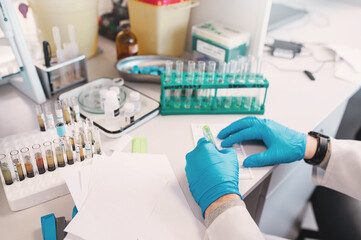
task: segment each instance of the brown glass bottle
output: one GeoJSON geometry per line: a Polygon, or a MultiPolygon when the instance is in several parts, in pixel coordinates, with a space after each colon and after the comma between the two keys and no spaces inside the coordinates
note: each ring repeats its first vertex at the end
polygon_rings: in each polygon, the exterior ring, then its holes
{"type": "Polygon", "coordinates": [[[138,45],[136,37],[130,30],[130,26],[129,22],[123,22],[125,23],[121,23],[122,31],[117,34],[116,38],[117,58],[118,60],[131,56],[137,55],[138,53],[138,45]]]}

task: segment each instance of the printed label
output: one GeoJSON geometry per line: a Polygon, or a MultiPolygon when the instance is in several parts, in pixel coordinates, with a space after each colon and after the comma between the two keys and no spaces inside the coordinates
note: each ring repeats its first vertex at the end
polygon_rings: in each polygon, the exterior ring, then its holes
{"type": "Polygon", "coordinates": [[[196,50],[201,53],[205,54],[220,61],[224,61],[225,60],[226,52],[224,49],[220,48],[205,42],[200,40],[197,40],[197,46],[196,50]]]}
{"type": "Polygon", "coordinates": [[[120,111],[119,107],[118,109],[114,110],[114,117],[117,117],[119,115],[120,111]]]}

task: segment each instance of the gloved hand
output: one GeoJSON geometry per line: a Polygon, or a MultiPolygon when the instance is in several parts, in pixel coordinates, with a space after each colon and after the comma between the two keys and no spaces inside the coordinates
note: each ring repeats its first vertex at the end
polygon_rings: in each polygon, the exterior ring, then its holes
{"type": "Polygon", "coordinates": [[[239,166],[236,152],[232,149],[226,149],[219,151],[212,143],[208,142],[205,138],[201,138],[197,143],[197,147],[186,155],[186,161],[187,163],[185,169],[189,184],[190,190],[195,200],[201,208],[203,217],[205,211],[210,204],[219,198],[226,194],[234,193],[239,195],[241,197],[238,186],[239,180],[239,166]]]}
{"type": "Polygon", "coordinates": [[[252,155],[246,158],[243,163],[243,166],[248,167],[258,167],[283,163],[288,163],[303,159],[305,155],[307,135],[306,134],[295,131],[268,119],[261,119],[254,117],[247,117],[234,122],[224,129],[218,134],[218,138],[224,139],[221,144],[222,147],[231,147],[233,144],[248,140],[262,140],[268,149],[264,152],[252,155]]]}

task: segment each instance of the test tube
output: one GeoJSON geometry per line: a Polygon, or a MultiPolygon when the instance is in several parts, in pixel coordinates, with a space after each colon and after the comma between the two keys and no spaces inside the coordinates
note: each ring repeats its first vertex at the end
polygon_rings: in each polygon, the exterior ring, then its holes
{"type": "Polygon", "coordinates": [[[23,160],[27,174],[27,177],[30,178],[34,177],[34,173],[33,166],[31,160],[30,152],[28,147],[25,147],[20,150],[20,151],[22,155],[23,160]]]}
{"type": "Polygon", "coordinates": [[[65,167],[64,153],[62,144],[60,140],[61,139],[54,139],[53,142],[55,150],[56,157],[57,161],[58,167],[65,167]]]}
{"type": "MultiPolygon", "coordinates": [[[[229,84],[234,84],[235,82],[236,73],[237,69],[237,62],[233,60],[232,59],[228,65],[229,67],[229,74],[228,79],[227,79],[229,84]]],[[[234,90],[229,88],[226,90],[226,94],[227,96],[225,100],[225,104],[224,106],[225,108],[229,108],[232,106],[233,94],[235,92],[231,90],[234,90]]]]}
{"type": "MultiPolygon", "coordinates": [[[[177,60],[176,63],[176,83],[180,85],[182,84],[183,76],[183,61],[179,60],[177,60]]],[[[181,97],[182,91],[181,89],[179,90],[174,90],[174,96],[175,94],[174,101],[174,106],[175,108],[179,108],[181,105],[181,97]]]]}
{"type": "MultiPolygon", "coordinates": [[[[67,160],[67,164],[71,165],[74,164],[74,157],[72,148],[71,139],[70,137],[65,137],[64,135],[63,140],[64,138],[64,142],[63,142],[66,154],[67,160]]],[[[76,144],[75,143],[75,152],[77,148],[76,144]]],[[[74,140],[76,142],[77,137],[75,137],[74,140]]],[[[81,147],[82,149],[82,144],[81,147]]]]}
{"type": "Polygon", "coordinates": [[[40,144],[36,144],[32,146],[32,147],[36,161],[37,166],[39,174],[41,174],[45,173],[46,170],[45,170],[43,158],[42,153],[41,146],[40,144]]]}
{"type": "Polygon", "coordinates": [[[70,135],[69,137],[71,146],[73,151],[77,150],[75,148],[75,137],[77,134],[77,127],[75,123],[70,123],[72,124],[69,124],[70,135]]]}
{"type": "Polygon", "coordinates": [[[92,128],[93,127],[93,123],[90,118],[86,118],[85,121],[86,121],[87,129],[87,134],[89,138],[92,145],[94,145],[94,140],[92,128]]]}
{"type": "Polygon", "coordinates": [[[95,147],[94,151],[95,153],[100,155],[102,154],[101,145],[100,133],[99,128],[94,126],[93,129],[93,134],[95,142],[94,147],[95,147]]]}
{"type": "Polygon", "coordinates": [[[4,180],[6,185],[10,185],[14,182],[13,181],[9,167],[8,163],[8,159],[6,155],[4,154],[0,154],[0,166],[4,180]]]}
{"type": "Polygon", "coordinates": [[[85,157],[84,158],[84,153],[82,141],[82,136],[79,132],[79,134],[76,139],[76,152],[77,160],[80,161],[84,161],[85,157]]]}
{"type": "MultiPolygon", "coordinates": [[[[206,63],[203,61],[198,61],[198,70],[196,78],[196,83],[199,84],[203,84],[204,82],[205,69],[206,63]]],[[[203,90],[194,90],[194,94],[195,98],[194,100],[195,102],[194,107],[197,108],[201,108],[202,100],[203,90]]]]}
{"type": "MultiPolygon", "coordinates": [[[[193,84],[194,79],[195,67],[195,62],[193,61],[188,61],[187,68],[187,75],[186,82],[189,84],[193,84]]],[[[191,107],[191,103],[193,90],[191,89],[187,89],[185,92],[186,96],[185,103],[184,101],[184,106],[185,108],[189,108],[191,107]]]]}
{"type": "Polygon", "coordinates": [[[63,123],[64,121],[62,107],[61,102],[60,100],[56,100],[54,104],[56,116],[56,122],[60,122],[63,123]]]}
{"type": "Polygon", "coordinates": [[[16,178],[19,181],[21,181],[25,179],[25,177],[22,166],[20,159],[19,151],[17,150],[12,150],[10,153],[10,155],[13,165],[16,178]]]}
{"type": "MultiPolygon", "coordinates": [[[[209,61],[208,64],[207,82],[207,83],[212,84],[214,83],[215,74],[216,66],[216,62],[212,61],[209,61]]],[[[206,90],[207,102],[208,106],[210,106],[212,101],[212,96],[214,96],[215,92],[215,90],[213,89],[208,89],[206,90]]]]}
{"type": "Polygon", "coordinates": [[[243,56],[239,56],[237,62],[237,67],[238,79],[237,77],[238,82],[243,83],[245,82],[246,74],[248,71],[248,61],[247,57],[243,56]]]}
{"type": "Polygon", "coordinates": [[[172,79],[173,63],[172,61],[168,60],[166,62],[165,80],[166,83],[171,83],[172,79]]]}
{"type": "Polygon", "coordinates": [[[54,159],[54,155],[52,147],[52,142],[48,141],[47,141],[43,143],[43,144],[45,151],[46,158],[48,167],[48,171],[54,171],[56,168],[54,159]]]}
{"type": "Polygon", "coordinates": [[[40,105],[36,105],[35,108],[37,116],[38,124],[39,122],[40,131],[46,131],[45,119],[42,109],[40,105]]]}
{"type": "Polygon", "coordinates": [[[46,118],[47,126],[48,129],[53,129],[55,128],[54,117],[52,109],[52,104],[49,102],[44,105],[44,106],[46,118]]]}
{"type": "Polygon", "coordinates": [[[68,99],[63,99],[61,102],[62,109],[65,122],[67,124],[71,123],[70,107],[69,106],[68,99]]]}
{"type": "Polygon", "coordinates": [[[74,121],[77,122],[80,120],[80,111],[78,102],[77,97],[73,96],[70,101],[71,102],[72,114],[74,121]]]}

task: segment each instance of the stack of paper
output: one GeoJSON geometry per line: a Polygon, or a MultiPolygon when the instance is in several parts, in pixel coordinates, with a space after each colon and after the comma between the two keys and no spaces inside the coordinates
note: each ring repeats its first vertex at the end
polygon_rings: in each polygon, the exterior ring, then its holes
{"type": "Polygon", "coordinates": [[[65,230],[68,234],[66,239],[197,239],[203,239],[205,228],[193,214],[189,206],[165,155],[139,154],[115,152],[111,157],[103,156],[96,156],[91,165],[78,168],[64,168],[62,173],[79,212],[70,223],[65,230]]]}

